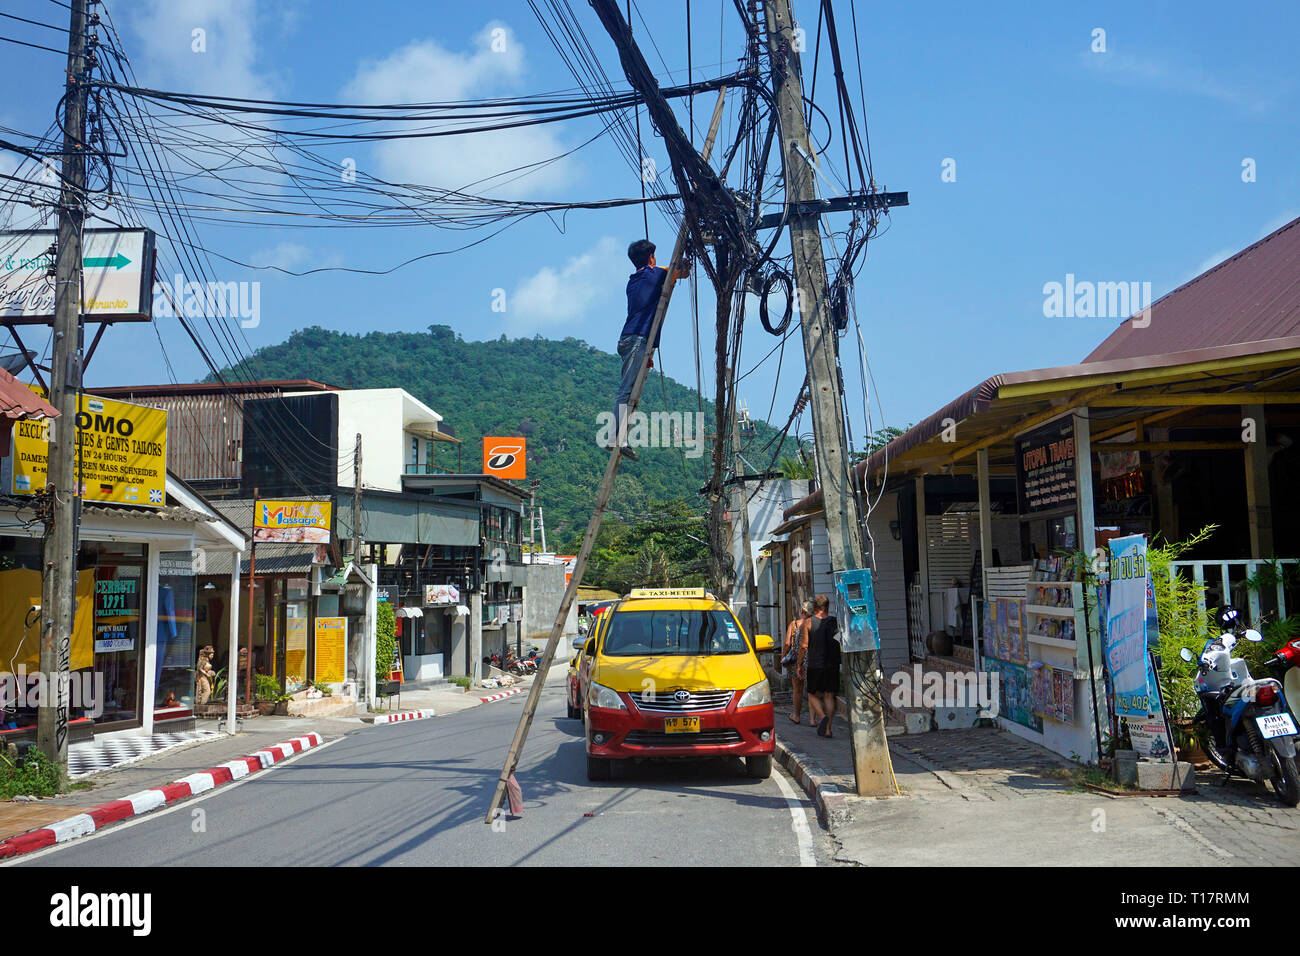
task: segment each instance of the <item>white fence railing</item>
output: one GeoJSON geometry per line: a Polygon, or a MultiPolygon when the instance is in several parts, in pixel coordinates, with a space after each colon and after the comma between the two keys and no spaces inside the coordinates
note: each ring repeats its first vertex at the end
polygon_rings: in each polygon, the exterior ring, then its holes
{"type": "MultiPolygon", "coordinates": [[[[1207,609],[1206,592],[1211,593],[1218,599],[1213,606],[1221,606],[1225,601],[1235,607],[1247,610],[1252,623],[1258,625],[1262,612],[1260,592],[1247,587],[1246,580],[1272,562],[1256,558],[1224,560],[1178,560],[1170,563],[1171,573],[1190,572],[1193,581],[1202,586],[1198,596],[1198,609],[1203,619],[1207,609]]],[[[1276,583],[1276,607],[1279,620],[1287,616],[1285,592],[1281,574],[1276,583]]],[[[1275,559],[1279,569],[1300,563],[1300,559],[1275,559]]]]}

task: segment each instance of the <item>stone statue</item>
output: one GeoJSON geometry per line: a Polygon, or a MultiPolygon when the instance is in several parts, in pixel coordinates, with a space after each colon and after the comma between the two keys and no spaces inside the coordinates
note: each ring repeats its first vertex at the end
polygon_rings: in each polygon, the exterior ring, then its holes
{"type": "Polygon", "coordinates": [[[196,682],[195,699],[196,705],[202,705],[208,703],[216,683],[216,674],[211,662],[214,652],[213,646],[209,645],[200,648],[196,671],[196,682]]]}

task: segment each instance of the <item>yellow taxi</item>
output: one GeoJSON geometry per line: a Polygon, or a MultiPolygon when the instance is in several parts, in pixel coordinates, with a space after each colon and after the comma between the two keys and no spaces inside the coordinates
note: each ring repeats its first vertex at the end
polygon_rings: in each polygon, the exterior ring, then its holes
{"type": "Polygon", "coordinates": [[[578,670],[586,670],[583,706],[586,729],[587,776],[592,780],[609,780],[614,760],[715,756],[743,756],[750,777],[768,778],[774,749],[774,713],[770,687],[756,653],[774,648],[770,635],[747,636],[730,608],[704,589],[636,588],[601,617],[606,619],[584,646],[578,670]]]}

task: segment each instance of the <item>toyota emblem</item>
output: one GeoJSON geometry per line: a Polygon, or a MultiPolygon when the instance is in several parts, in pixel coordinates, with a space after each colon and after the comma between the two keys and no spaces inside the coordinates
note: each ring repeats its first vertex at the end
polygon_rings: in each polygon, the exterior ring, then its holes
{"type": "Polygon", "coordinates": [[[679,690],[674,694],[674,698],[677,702],[684,703],[691,699],[691,695],[689,691],[685,690],[679,690]]]}

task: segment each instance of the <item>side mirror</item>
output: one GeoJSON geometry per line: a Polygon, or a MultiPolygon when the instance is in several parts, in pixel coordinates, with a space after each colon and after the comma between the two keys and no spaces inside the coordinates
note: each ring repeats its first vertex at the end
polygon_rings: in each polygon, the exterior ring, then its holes
{"type": "Polygon", "coordinates": [[[775,642],[771,635],[760,634],[755,636],[755,647],[757,652],[772,651],[775,647],[775,642]]]}
{"type": "Polygon", "coordinates": [[[1184,647],[1180,651],[1180,657],[1187,662],[1194,662],[1195,659],[1191,651],[1188,648],[1184,647]]]}
{"type": "Polygon", "coordinates": [[[1259,631],[1252,629],[1247,629],[1244,634],[1244,636],[1248,641],[1255,642],[1259,642],[1263,640],[1263,636],[1259,631]]]}
{"type": "Polygon", "coordinates": [[[588,657],[595,657],[595,638],[588,640],[583,653],[588,657]]]}
{"type": "Polygon", "coordinates": [[[586,638],[580,636],[572,639],[571,646],[576,650],[582,650],[586,642],[586,638]]]}

